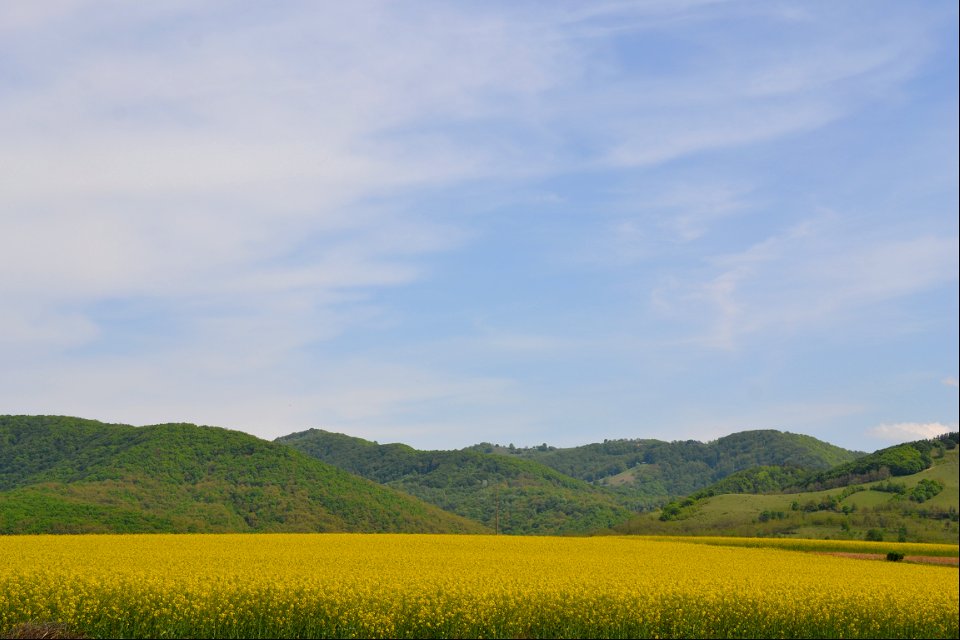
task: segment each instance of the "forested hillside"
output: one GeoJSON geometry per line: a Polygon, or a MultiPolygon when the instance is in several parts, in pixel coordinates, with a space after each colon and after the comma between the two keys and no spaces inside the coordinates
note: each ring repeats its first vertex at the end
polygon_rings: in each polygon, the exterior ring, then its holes
{"type": "Polygon", "coordinates": [[[384,444],[315,429],[284,436],[271,443],[237,431],[182,423],[137,427],[55,416],[0,416],[0,533],[224,531],[398,531],[545,534],[588,533],[613,527],[625,531],[681,527],[706,533],[744,526],[743,513],[729,521],[712,519],[703,527],[693,526],[702,515],[738,496],[742,503],[778,506],[744,513],[772,531],[776,521],[810,520],[810,513],[850,515],[851,510],[873,508],[860,494],[880,494],[896,508],[896,517],[942,518],[948,531],[957,482],[948,476],[956,466],[956,435],[890,447],[865,456],[804,436],[774,431],[741,432],[707,443],[691,441],[619,440],[566,449],[543,446],[521,449],[485,443],[456,451],[421,451],[402,444],[384,444]],[[655,516],[632,517],[636,512],[661,507],[655,516]],[[783,509],[781,503],[788,492],[796,497],[783,509]]]}
{"type": "Polygon", "coordinates": [[[240,432],[188,424],[165,424],[140,428],[58,416],[0,416],[0,533],[251,531],[317,531],[484,532],[483,526],[290,449],[240,432]]]}
{"type": "Polygon", "coordinates": [[[956,431],[930,440],[923,440],[900,444],[880,450],[852,461],[812,475],[796,488],[820,489],[882,479],[892,476],[902,476],[916,474],[932,465],[934,457],[942,457],[943,451],[955,448],[960,437],[956,431]]]}
{"type": "Polygon", "coordinates": [[[671,501],[657,513],[639,515],[614,530],[627,533],[681,533],[699,535],[791,535],[822,538],[956,542],[958,538],[958,512],[960,508],[960,482],[958,478],[958,444],[960,434],[951,433],[932,439],[895,445],[825,471],[816,472],[792,467],[756,467],[733,474],[684,498],[671,501]]]}
{"type": "Polygon", "coordinates": [[[606,487],[618,493],[635,509],[658,507],[670,498],[690,494],[738,471],[761,465],[772,465],[813,470],[825,470],[854,460],[863,454],[846,450],[809,436],[771,430],[755,430],[736,433],[707,443],[690,440],[669,442],[645,439],[607,440],[603,442],[570,448],[556,448],[545,445],[521,449],[484,443],[472,448],[540,462],[565,474],[606,487]]]}
{"type": "Polygon", "coordinates": [[[901,476],[913,475],[931,467],[935,459],[944,457],[944,453],[955,448],[960,438],[955,432],[942,435],[936,438],[899,444],[863,456],[851,462],[838,465],[824,471],[815,471],[792,466],[757,466],[733,474],[687,497],[701,498],[724,494],[743,493],[795,493],[843,487],[901,476]]]}
{"type": "Polygon", "coordinates": [[[277,438],[278,443],[286,444],[321,460],[408,493],[449,511],[471,518],[506,533],[537,533],[542,534],[587,532],[623,521],[632,514],[609,493],[580,480],[569,477],[534,461],[518,459],[471,450],[449,451],[419,451],[402,444],[382,444],[316,429],[277,438]]]}

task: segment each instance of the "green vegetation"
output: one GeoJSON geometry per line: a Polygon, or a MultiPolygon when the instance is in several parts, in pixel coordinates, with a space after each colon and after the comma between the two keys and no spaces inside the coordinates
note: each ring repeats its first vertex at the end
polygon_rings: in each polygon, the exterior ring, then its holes
{"type": "Polygon", "coordinates": [[[618,503],[616,497],[581,480],[574,479],[536,462],[486,453],[475,448],[458,451],[419,451],[402,444],[382,444],[316,429],[306,431],[278,438],[276,442],[288,445],[320,460],[410,494],[439,507],[482,523],[503,533],[522,534],[582,533],[611,526],[627,519],[632,513],[618,503]]]}
{"type": "Polygon", "coordinates": [[[0,416],[0,533],[177,532],[306,531],[482,532],[487,529],[402,493],[352,475],[293,450],[236,431],[185,424],[166,424],[139,428],[57,416],[0,416]]]}
{"type": "Polygon", "coordinates": [[[788,536],[853,540],[883,540],[943,542],[956,544],[960,538],[958,531],[958,451],[955,433],[941,438],[900,445],[867,456],[869,464],[860,466],[861,473],[850,473],[850,465],[841,465],[840,470],[811,474],[800,483],[792,477],[804,477],[802,472],[758,468],[735,475],[682,499],[671,501],[658,513],[638,515],[613,530],[621,533],[746,536],[788,536]],[[929,460],[930,466],[913,474],[897,476],[895,481],[889,479],[887,464],[892,460],[918,460],[929,460]],[[798,490],[796,486],[821,487],[826,479],[861,480],[876,471],[881,472],[871,477],[887,478],[842,486],[830,481],[830,489],[798,490]],[[786,487],[783,491],[768,490],[779,482],[786,487]]]}
{"type": "Polygon", "coordinates": [[[943,456],[945,451],[956,449],[958,437],[956,433],[950,433],[931,440],[923,440],[892,446],[813,475],[804,482],[797,485],[797,488],[816,490],[886,479],[892,476],[898,477],[915,474],[930,467],[934,458],[943,456]]]}
{"type": "Polygon", "coordinates": [[[943,490],[944,484],[938,480],[932,479],[923,479],[908,493],[909,499],[919,503],[923,503],[937,495],[943,490]]]}
{"type": "MultiPolygon", "coordinates": [[[[544,445],[520,449],[484,443],[473,448],[540,462],[564,474],[602,486],[618,494],[626,505],[637,511],[659,507],[673,498],[689,495],[737,472],[760,466],[768,467],[768,473],[794,474],[798,469],[823,470],[852,461],[862,454],[846,450],[808,436],[771,430],[754,430],[733,434],[708,443],[695,441],[611,440],[579,447],[560,449],[544,445]],[[788,468],[784,471],[771,471],[774,466],[788,468]]],[[[770,489],[779,488],[776,482],[770,489]]]]}
{"type": "Polygon", "coordinates": [[[884,554],[890,551],[912,556],[956,558],[960,556],[960,547],[954,544],[934,543],[890,542],[881,544],[871,541],[824,539],[751,537],[701,536],[643,536],[644,540],[663,542],[680,542],[699,545],[754,548],[766,548],[807,552],[884,554]]]}
{"type": "Polygon", "coordinates": [[[771,431],[742,432],[710,443],[621,440],[562,450],[545,444],[527,449],[484,444],[457,451],[420,451],[402,444],[381,444],[315,429],[286,436],[272,443],[236,431],[181,423],[138,427],[56,416],[0,416],[0,533],[325,531],[408,532],[497,532],[515,534],[578,534],[612,530],[620,533],[805,537],[849,540],[958,542],[958,434],[890,447],[868,455],[858,455],[805,436],[771,431]],[[682,498],[668,492],[679,486],[698,487],[682,498]],[[584,477],[571,477],[555,468],[559,466],[584,477]],[[842,461],[830,468],[821,468],[833,459],[842,461]],[[642,513],[659,503],[661,510],[642,513]]]}
{"type": "MultiPolygon", "coordinates": [[[[761,466],[738,472],[684,498],[667,503],[661,511],[660,519],[664,521],[682,518],[695,507],[698,501],[718,495],[742,493],[794,493],[806,489],[818,490],[827,487],[844,488],[837,495],[827,494],[818,500],[810,499],[803,503],[798,500],[792,502],[791,509],[795,511],[836,511],[851,512],[847,506],[840,507],[843,500],[854,493],[865,490],[865,486],[849,483],[867,481],[891,475],[891,465],[897,471],[896,475],[904,475],[904,471],[915,469],[914,473],[930,467],[933,460],[931,452],[942,458],[944,452],[957,446],[949,433],[940,439],[903,444],[876,452],[851,463],[844,464],[824,472],[814,473],[804,469],[789,467],[761,466]]],[[[915,502],[923,502],[941,492],[945,485],[936,479],[922,479],[908,492],[906,483],[885,480],[871,486],[870,490],[906,495],[915,502]]]]}

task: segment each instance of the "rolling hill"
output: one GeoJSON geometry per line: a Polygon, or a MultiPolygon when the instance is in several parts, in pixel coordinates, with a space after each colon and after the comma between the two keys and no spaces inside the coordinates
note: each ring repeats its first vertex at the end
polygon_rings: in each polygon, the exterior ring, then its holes
{"type": "Polygon", "coordinates": [[[56,416],[0,416],[0,533],[165,532],[317,531],[413,532],[489,532],[484,526],[450,513],[405,494],[351,474],[285,446],[267,442],[241,432],[189,424],[168,424],[138,427],[56,416]]]}
{"type": "Polygon", "coordinates": [[[527,534],[573,534],[594,532],[777,535],[854,538],[870,535],[934,541],[957,541],[957,437],[902,444],[866,455],[841,449],[807,436],[771,431],[741,432],[709,443],[617,440],[563,450],[543,445],[524,450],[485,443],[457,451],[421,451],[402,444],[384,444],[313,429],[268,442],[238,431],[187,424],[170,424],[136,427],[58,416],[0,416],[0,533],[311,531],[472,532],[527,534]],[[635,515],[643,507],[666,505],[656,513],[635,515]],[[684,499],[676,499],[684,487],[694,487],[684,499]]]}
{"type": "Polygon", "coordinates": [[[636,510],[661,506],[671,498],[688,495],[736,472],[760,465],[786,466],[814,470],[825,470],[853,461],[864,454],[847,450],[806,435],[770,430],[753,430],[732,434],[707,443],[692,440],[669,442],[645,439],[628,439],[612,440],[570,448],[557,448],[546,445],[521,449],[483,443],[471,448],[541,463],[567,475],[605,487],[617,493],[627,505],[636,510]]]}
{"type": "Polygon", "coordinates": [[[318,429],[313,429],[279,438],[275,441],[295,448],[320,460],[410,494],[441,508],[478,521],[504,533],[535,534],[581,533],[608,527],[633,515],[611,493],[581,480],[569,477],[535,461],[496,455],[475,450],[443,451],[421,451],[402,444],[382,444],[318,429]]]}
{"type": "Polygon", "coordinates": [[[958,434],[954,433],[937,439],[896,445],[822,472],[813,472],[781,467],[757,467],[734,474],[681,500],[671,502],[658,512],[640,515],[612,529],[618,533],[758,536],[789,536],[837,539],[875,539],[955,543],[959,541],[960,482],[958,478],[958,434]]]}

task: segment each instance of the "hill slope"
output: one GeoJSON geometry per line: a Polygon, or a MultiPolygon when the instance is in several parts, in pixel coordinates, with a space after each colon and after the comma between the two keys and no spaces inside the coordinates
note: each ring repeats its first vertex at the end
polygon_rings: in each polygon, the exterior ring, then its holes
{"type": "Polygon", "coordinates": [[[540,462],[564,474],[610,488],[631,501],[631,506],[637,509],[661,505],[671,498],[690,494],[736,472],[760,465],[782,465],[813,470],[825,470],[854,460],[863,454],[846,450],[809,436],[773,430],[755,430],[736,433],[711,442],[685,441],[666,442],[657,440],[610,440],[578,447],[558,449],[544,445],[525,449],[507,448],[486,444],[478,445],[473,449],[493,451],[514,457],[540,462]]]}
{"type": "Polygon", "coordinates": [[[171,424],[137,427],[55,416],[0,416],[0,533],[306,531],[481,532],[484,528],[412,497],[358,477],[293,450],[237,431],[186,424],[171,424]]]}
{"type": "Polygon", "coordinates": [[[607,527],[627,519],[632,513],[619,504],[614,496],[583,481],[566,476],[537,462],[490,454],[472,450],[450,451],[420,451],[402,444],[382,445],[362,439],[315,429],[278,438],[276,442],[286,444],[318,459],[408,493],[447,510],[478,521],[505,533],[528,533],[549,534],[584,532],[607,527]]]}
{"type": "Polygon", "coordinates": [[[878,539],[957,543],[960,505],[957,434],[950,434],[937,440],[908,443],[887,448],[824,472],[813,473],[780,467],[757,467],[734,474],[681,500],[672,501],[660,512],[638,516],[613,529],[621,533],[761,536],[768,535],[840,539],[878,539]]]}

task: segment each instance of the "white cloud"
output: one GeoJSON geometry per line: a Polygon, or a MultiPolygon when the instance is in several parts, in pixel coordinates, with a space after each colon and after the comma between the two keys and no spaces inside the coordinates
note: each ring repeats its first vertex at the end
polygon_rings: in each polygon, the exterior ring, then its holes
{"type": "Polygon", "coordinates": [[[18,373],[0,371],[0,413],[27,413],[76,415],[112,422],[136,424],[182,421],[240,429],[268,439],[314,426],[376,439],[401,440],[419,446],[460,446],[520,427],[523,421],[510,380],[483,376],[452,376],[426,367],[350,357],[318,364],[290,358],[289,352],[274,340],[258,345],[247,332],[282,332],[290,323],[266,318],[259,326],[237,327],[231,322],[224,325],[226,335],[207,332],[211,344],[199,344],[144,358],[116,356],[59,365],[56,370],[26,369],[18,373]]]}
{"type": "MultiPolygon", "coordinates": [[[[777,139],[835,122],[897,87],[922,53],[923,36],[907,29],[896,38],[843,39],[834,49],[809,49],[830,19],[770,57],[763,46],[732,47],[705,38],[695,62],[666,74],[649,60],[620,57],[618,33],[664,37],[674,25],[703,26],[718,16],[709,2],[514,6],[500,5],[360,3],[257,4],[170,2],[150,4],[53,0],[41,3],[0,3],[0,55],[5,61],[0,112],[0,362],[18,364],[0,369],[0,404],[6,410],[69,413],[136,422],[180,419],[240,426],[267,424],[281,430],[327,423],[389,429],[388,423],[470,431],[481,418],[448,419],[411,411],[411,404],[432,405],[447,416],[475,413],[526,421],[509,380],[404,364],[309,354],[310,348],[385,318],[377,293],[418,282],[431,270],[430,255],[457,249],[468,235],[461,213],[470,203],[431,208],[416,196],[472,182],[575,176],[581,171],[658,167],[675,160],[777,139]]],[[[956,243],[924,236],[849,247],[821,246],[789,233],[713,262],[697,274],[680,273],[660,294],[671,313],[714,317],[707,340],[730,348],[751,331],[823,318],[854,303],[905,295],[944,279],[943,262],[956,261],[956,243]],[[784,283],[800,295],[795,301],[777,292],[784,283]],[[825,254],[822,270],[808,259],[825,254]]],[[[652,222],[685,243],[700,239],[717,223],[751,208],[754,184],[673,182],[645,203],[660,213],[652,222]]],[[[571,348],[568,341],[510,326],[478,336],[490,351],[537,355],[571,348]]],[[[634,245],[650,220],[627,219],[619,227],[622,244],[634,245]]]]}
{"type": "Polygon", "coordinates": [[[640,127],[624,126],[617,135],[623,142],[615,146],[606,156],[606,161],[615,166],[641,167],[658,165],[681,157],[766,141],[803,131],[816,129],[842,115],[842,111],[832,106],[800,103],[785,108],[781,105],[740,108],[731,112],[718,111],[708,106],[704,107],[704,112],[684,115],[664,114],[647,118],[640,127]]]}
{"type": "Polygon", "coordinates": [[[749,247],[742,252],[714,257],[704,269],[688,277],[664,282],[654,293],[655,307],[701,328],[695,340],[714,347],[733,348],[746,336],[764,331],[789,332],[814,330],[858,318],[879,304],[957,281],[960,250],[957,237],[916,236],[912,238],[852,239],[832,215],[812,219],[749,247]]]}
{"type": "Polygon", "coordinates": [[[957,430],[957,424],[948,425],[937,422],[930,423],[905,422],[899,423],[881,424],[869,430],[868,435],[885,440],[898,442],[932,438],[941,434],[957,430]]]}
{"type": "Polygon", "coordinates": [[[663,225],[673,232],[683,241],[691,241],[701,237],[707,232],[710,226],[720,220],[741,214],[751,206],[748,189],[727,184],[699,184],[674,187],[667,192],[662,199],[644,206],[663,209],[665,213],[663,225]]]}
{"type": "Polygon", "coordinates": [[[9,362],[16,356],[29,354],[39,345],[47,346],[52,345],[59,348],[79,346],[96,338],[100,333],[96,325],[81,313],[67,311],[53,315],[46,313],[46,309],[32,308],[28,305],[18,305],[15,301],[0,307],[0,353],[4,354],[9,362]]]}
{"type": "Polygon", "coordinates": [[[703,441],[708,441],[736,432],[754,429],[774,429],[798,433],[807,433],[832,444],[848,447],[855,446],[841,439],[845,434],[837,426],[845,419],[863,414],[866,409],[864,405],[852,402],[828,402],[812,400],[808,402],[758,402],[750,406],[732,409],[716,406],[706,409],[696,406],[684,407],[676,410],[677,424],[658,433],[658,437],[669,440],[676,439],[678,434],[703,441]]]}
{"type": "Polygon", "coordinates": [[[953,376],[943,378],[942,383],[946,386],[951,387],[958,388],[958,379],[953,376]]]}
{"type": "Polygon", "coordinates": [[[12,31],[41,25],[46,22],[65,18],[75,11],[81,8],[88,0],[51,0],[43,3],[21,2],[7,2],[0,4],[0,30],[7,31],[12,31]]]}
{"type": "Polygon", "coordinates": [[[757,206],[752,187],[730,181],[725,182],[707,177],[697,177],[696,179],[674,180],[662,186],[616,190],[611,193],[614,202],[609,206],[624,216],[613,229],[620,242],[627,243],[640,229],[655,225],[667,231],[671,239],[682,242],[691,242],[707,234],[711,227],[719,222],[743,214],[757,206]]]}
{"type": "MultiPolygon", "coordinates": [[[[688,46],[699,54],[681,74],[648,73],[618,77],[605,97],[614,106],[597,127],[598,138],[610,143],[599,155],[601,164],[646,168],[686,157],[766,142],[818,129],[840,119],[893,91],[916,70],[930,51],[923,29],[906,23],[891,30],[888,25],[861,25],[872,37],[822,19],[803,21],[811,39],[787,37],[770,48],[713,37],[688,46]],[[883,31],[889,38],[875,37],[883,31]]],[[[724,15],[740,14],[744,20],[756,19],[767,13],[765,8],[727,7],[724,15]]],[[[691,10],[687,16],[718,18],[716,12],[691,10]]],[[[657,25],[648,29],[651,39],[659,35],[657,25]]],[[[774,24],[782,19],[766,15],[774,24]]]]}
{"type": "MultiPolygon", "coordinates": [[[[470,15],[440,7],[427,20],[390,5],[308,7],[264,12],[264,22],[243,23],[228,6],[198,9],[189,4],[102,14],[88,4],[90,14],[76,20],[79,3],[60,3],[39,11],[3,11],[0,20],[13,35],[7,46],[30,52],[33,40],[55,34],[66,44],[50,48],[43,57],[17,56],[31,82],[11,87],[0,104],[0,211],[0,293],[22,303],[6,309],[8,329],[29,323],[16,309],[25,306],[46,319],[31,330],[31,344],[54,348],[103,335],[80,307],[103,300],[144,296],[182,307],[193,297],[264,296],[262,304],[287,291],[311,292],[315,300],[332,300],[332,291],[402,285],[420,277],[416,257],[456,247],[462,234],[452,226],[387,205],[370,206],[369,199],[510,170],[487,149],[462,147],[449,137],[417,134],[423,122],[457,122],[505,112],[516,102],[546,89],[567,73],[561,50],[492,14],[470,15]],[[224,10],[222,29],[211,31],[205,22],[165,35],[157,24],[173,16],[205,18],[224,10]],[[116,39],[100,37],[104,25],[123,26],[145,36],[116,39]]],[[[305,327],[313,323],[310,313],[301,314],[305,327]]]]}

